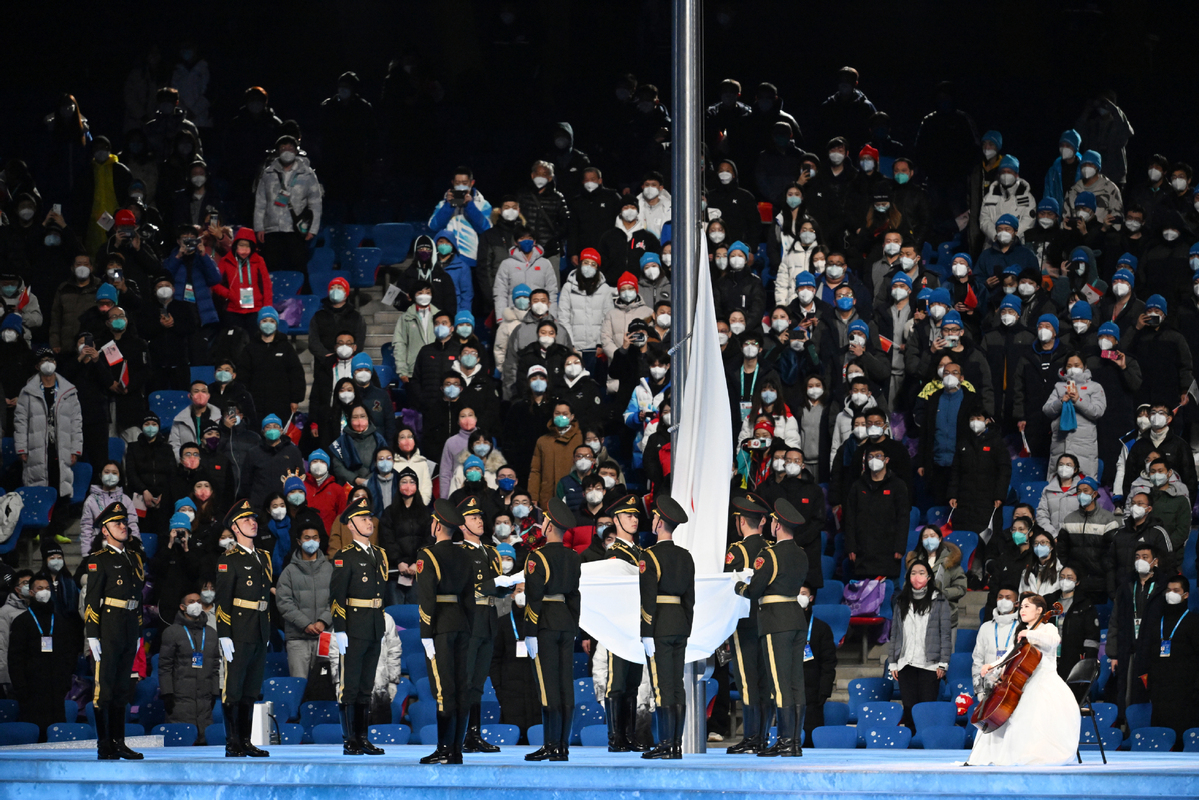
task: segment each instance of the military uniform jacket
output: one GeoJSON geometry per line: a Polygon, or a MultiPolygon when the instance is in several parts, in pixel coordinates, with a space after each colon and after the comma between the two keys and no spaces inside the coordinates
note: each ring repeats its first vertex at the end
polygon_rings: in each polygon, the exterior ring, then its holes
{"type": "Polygon", "coordinates": [[[383,590],[387,580],[388,564],[384,552],[378,548],[353,542],[337,553],[333,563],[334,568],[330,584],[330,592],[333,632],[346,632],[350,637],[373,641],[380,641],[384,634],[383,590]]]}
{"type": "Polygon", "coordinates": [[[671,539],[658,543],[644,550],[639,564],[641,607],[641,637],[689,636],[692,628],[695,596],[695,571],[693,559],[689,551],[676,545],[671,539]],[[678,598],[675,602],[663,598],[678,598]]]}
{"type": "Polygon", "coordinates": [[[270,590],[273,584],[271,554],[258,548],[251,552],[236,544],[218,558],[215,588],[216,617],[218,637],[230,638],[235,642],[268,642],[270,634],[269,607],[270,590]]]}
{"type": "MultiPolygon", "coordinates": [[[[766,547],[767,543],[763,536],[754,534],[730,545],[726,554],[724,572],[738,572],[752,568],[758,556],[766,547]]],[[[738,629],[757,631],[758,610],[756,604],[752,603],[749,616],[739,620],[737,624],[738,629]]]]}
{"type": "Polygon", "coordinates": [[[642,550],[635,545],[624,541],[618,537],[616,538],[612,547],[607,550],[604,559],[616,559],[624,561],[634,566],[638,566],[641,560],[642,550]]]}
{"type": "Polygon", "coordinates": [[[754,574],[750,584],[738,583],[736,589],[737,593],[750,599],[751,606],[759,606],[759,600],[767,599],[758,609],[758,627],[760,635],[796,630],[806,630],[807,622],[803,609],[799,606],[797,598],[808,572],[808,559],[803,549],[793,540],[784,540],[764,548],[753,564],[754,574]],[[786,601],[773,600],[785,596],[786,601]]]}
{"type": "Polygon", "coordinates": [[[473,602],[471,560],[463,550],[448,540],[437,542],[419,551],[416,563],[421,638],[432,638],[436,635],[471,630],[470,615],[473,602]]]}
{"type": "Polygon", "coordinates": [[[141,557],[127,548],[122,553],[106,544],[103,549],[90,556],[86,561],[88,579],[85,601],[85,637],[100,639],[104,620],[113,615],[123,615],[113,618],[118,627],[125,623],[127,614],[135,615],[140,629],[142,610],[141,606],[142,592],[145,582],[145,571],[141,557]],[[133,609],[119,608],[115,604],[106,602],[106,598],[134,605],[133,609]]]}
{"type": "Polygon", "coordinates": [[[577,631],[580,617],[580,598],[579,585],[581,574],[581,557],[577,552],[559,542],[552,542],[529,554],[525,564],[526,620],[536,625],[536,630],[565,631],[577,631]]]}
{"type": "Polygon", "coordinates": [[[502,592],[495,584],[494,579],[502,575],[502,563],[497,550],[491,545],[475,545],[466,541],[458,543],[458,547],[467,555],[470,560],[474,590],[472,597],[471,620],[471,632],[473,637],[494,639],[499,634],[499,622],[493,599],[502,592]]]}

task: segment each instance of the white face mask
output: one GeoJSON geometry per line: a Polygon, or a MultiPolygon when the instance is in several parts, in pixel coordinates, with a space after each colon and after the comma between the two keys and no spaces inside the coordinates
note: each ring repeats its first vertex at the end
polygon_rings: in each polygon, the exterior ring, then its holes
{"type": "Polygon", "coordinates": [[[1166,415],[1159,413],[1151,413],[1149,418],[1150,424],[1157,431],[1167,426],[1167,419],[1166,415]]]}
{"type": "Polygon", "coordinates": [[[802,472],[803,466],[796,463],[787,463],[784,468],[784,470],[789,477],[798,477],[802,472]]]}
{"type": "Polygon", "coordinates": [[[864,440],[867,435],[867,430],[865,426],[855,426],[852,431],[854,436],[860,441],[864,440]]]}
{"type": "Polygon", "coordinates": [[[554,337],[550,336],[538,336],[538,342],[542,348],[548,348],[553,345],[555,341],[554,337]]]}
{"type": "Polygon", "coordinates": [[[638,216],[638,212],[636,208],[628,207],[621,210],[621,219],[627,222],[634,222],[638,216]]]}
{"type": "Polygon", "coordinates": [[[823,396],[824,392],[823,388],[819,386],[812,386],[807,388],[806,394],[809,399],[816,400],[820,399],[823,396]]]}
{"type": "Polygon", "coordinates": [[[868,466],[871,472],[878,473],[884,468],[884,461],[879,458],[873,458],[868,460],[868,466]]]}
{"type": "Polygon", "coordinates": [[[734,270],[738,270],[743,269],[746,263],[746,257],[738,255],[736,256],[730,256],[728,260],[730,267],[734,270]]]}
{"type": "Polygon", "coordinates": [[[581,363],[575,362],[565,364],[564,372],[568,377],[573,378],[578,377],[582,372],[582,367],[581,363]]]}
{"type": "Polygon", "coordinates": [[[798,290],[798,296],[802,304],[806,306],[810,304],[814,298],[815,294],[814,290],[807,288],[798,290]]]}
{"type": "Polygon", "coordinates": [[[534,315],[539,316],[543,316],[548,312],[549,308],[548,304],[542,301],[538,301],[531,304],[531,309],[534,315]]]}
{"type": "Polygon", "coordinates": [[[77,266],[74,270],[74,274],[77,279],[81,281],[87,279],[92,275],[92,269],[88,266],[77,266]]]}
{"type": "Polygon", "coordinates": [[[672,254],[668,252],[662,254],[661,257],[663,265],[667,267],[671,266],[672,260],[672,254]]]}
{"type": "Polygon", "coordinates": [[[727,345],[729,339],[729,335],[723,332],[718,332],[718,344],[722,347],[727,345]]]}
{"type": "Polygon", "coordinates": [[[845,269],[844,265],[832,264],[827,267],[825,272],[830,279],[837,280],[839,279],[844,275],[845,269]]]}
{"type": "Polygon", "coordinates": [[[1038,331],[1038,339],[1043,342],[1050,342],[1054,337],[1054,333],[1051,328],[1040,328],[1038,331]]]}
{"type": "MultiPolygon", "coordinates": [[[[644,274],[647,280],[651,282],[656,281],[659,277],[661,273],[658,267],[652,265],[648,265],[644,270],[644,274]]],[[[592,276],[585,273],[586,277],[590,277],[592,276]]],[[[592,274],[594,274],[594,269],[592,269],[592,274]]]]}
{"type": "Polygon", "coordinates": [[[1089,221],[1093,215],[1090,210],[1085,208],[1077,209],[1078,218],[1085,222],[1089,221]]]}
{"type": "Polygon", "coordinates": [[[1083,368],[1072,367],[1067,369],[1066,373],[1069,378],[1076,381],[1082,377],[1083,372],[1083,368]]]}
{"type": "Polygon", "coordinates": [[[1109,351],[1114,349],[1116,342],[1109,337],[1102,337],[1097,341],[1101,350],[1109,351]]]}
{"type": "Polygon", "coordinates": [[[1142,222],[1138,220],[1125,219],[1124,224],[1125,228],[1131,233],[1137,233],[1142,227],[1142,222]]]}
{"type": "Polygon", "coordinates": [[[946,307],[942,305],[936,304],[930,306],[929,311],[930,316],[935,320],[939,320],[943,318],[947,311],[946,307]]]}
{"type": "Polygon", "coordinates": [[[1098,173],[1095,167],[1088,165],[1082,167],[1082,174],[1084,178],[1088,180],[1094,177],[1098,173]]]}
{"type": "Polygon", "coordinates": [[[353,348],[348,345],[338,345],[335,350],[337,357],[342,360],[348,360],[353,354],[353,348]]]}
{"type": "Polygon", "coordinates": [[[34,593],[34,600],[39,603],[48,603],[51,597],[51,593],[47,588],[34,593]]]}
{"type": "Polygon", "coordinates": [[[891,295],[896,302],[900,302],[909,296],[910,292],[906,287],[900,286],[892,288],[891,295]]]}
{"type": "MultiPolygon", "coordinates": [[[[1141,575],[1146,575],[1152,571],[1152,565],[1147,561],[1139,559],[1134,562],[1134,566],[1137,573],[1141,575]]],[[[1140,506],[1132,506],[1133,516],[1138,519],[1144,517],[1146,511],[1144,507],[1140,506]],[[1136,513],[1139,508],[1141,513],[1136,513]]]]}
{"type": "Polygon", "coordinates": [[[902,268],[906,272],[911,271],[911,270],[915,264],[915,259],[908,256],[900,256],[899,262],[902,268]]]}
{"type": "Polygon", "coordinates": [[[813,270],[818,274],[824,273],[826,261],[822,260],[814,260],[812,263],[813,270]]]}
{"type": "Polygon", "coordinates": [[[745,330],[745,324],[742,322],[730,322],[729,324],[731,332],[735,335],[741,335],[745,330]]]}
{"type": "Polygon", "coordinates": [[[1167,241],[1171,242],[1177,240],[1179,236],[1179,231],[1172,229],[1167,229],[1162,231],[1162,237],[1167,241]]]}
{"type": "Polygon", "coordinates": [[[751,343],[746,345],[742,348],[743,356],[748,359],[756,358],[758,354],[759,350],[756,344],[751,343]]]}
{"type": "Polygon", "coordinates": [[[1001,322],[1006,326],[1011,326],[1015,324],[1018,320],[1018,315],[1014,314],[1001,314],[1001,322]]]}
{"type": "Polygon", "coordinates": [[[828,156],[831,163],[835,165],[840,165],[844,160],[845,156],[843,153],[835,152],[830,152],[828,156]]]}
{"type": "Polygon", "coordinates": [[[874,160],[870,159],[864,159],[860,160],[861,170],[868,172],[873,171],[876,166],[874,160]]]}
{"type": "Polygon", "coordinates": [[[323,461],[318,461],[311,462],[309,470],[314,477],[321,478],[328,474],[328,465],[323,461]]]}
{"type": "Polygon", "coordinates": [[[811,603],[811,597],[805,594],[800,594],[798,597],[798,602],[801,608],[805,609],[809,607],[811,603]]]}
{"type": "Polygon", "coordinates": [[[969,423],[970,429],[977,434],[981,434],[986,428],[986,422],[983,420],[975,420],[971,419],[969,423]]]}
{"type": "Polygon", "coordinates": [[[943,384],[946,389],[956,389],[960,384],[960,378],[953,374],[948,374],[943,377],[943,384]]]}
{"type": "Polygon", "coordinates": [[[532,179],[533,184],[539,189],[543,188],[547,185],[549,181],[547,178],[541,176],[537,176],[532,179]]]}
{"type": "Polygon", "coordinates": [[[895,242],[888,242],[884,244],[883,251],[886,255],[891,256],[897,254],[900,250],[900,244],[895,242]]]}
{"type": "Polygon", "coordinates": [[[659,314],[656,319],[657,324],[661,327],[665,329],[669,328],[671,324],[671,314],[659,314]]]}
{"type": "Polygon", "coordinates": [[[1127,296],[1131,290],[1129,284],[1122,281],[1113,283],[1112,290],[1119,297],[1127,296]]]}
{"type": "Polygon", "coordinates": [[[867,437],[874,438],[881,437],[885,431],[881,426],[873,425],[869,425],[867,428],[867,437]]]}
{"type": "Polygon", "coordinates": [[[785,330],[786,330],[790,323],[786,318],[777,318],[772,320],[771,327],[774,331],[780,333],[785,330]]]}
{"type": "Polygon", "coordinates": [[[999,175],[999,180],[1002,185],[1006,187],[1012,186],[1016,181],[1016,175],[1006,172],[999,175]]]}
{"type": "Polygon", "coordinates": [[[187,605],[185,610],[187,615],[194,618],[199,616],[202,612],[202,605],[198,602],[194,602],[187,605]]]}
{"type": "Polygon", "coordinates": [[[786,467],[786,463],[785,458],[777,458],[772,461],[772,468],[777,472],[785,472],[786,467]]]}
{"type": "Polygon", "coordinates": [[[984,148],[983,152],[985,157],[988,161],[994,159],[997,154],[997,150],[993,148],[984,148]]]}
{"type": "Polygon", "coordinates": [[[718,178],[722,184],[728,184],[732,181],[734,176],[732,172],[726,171],[722,171],[718,173],[718,178]]]}
{"type": "Polygon", "coordinates": [[[588,181],[583,183],[583,188],[589,193],[594,192],[598,188],[600,184],[596,182],[592,181],[588,181]]]}
{"type": "Polygon", "coordinates": [[[999,598],[996,603],[996,610],[999,614],[1004,615],[1012,613],[1014,606],[1014,602],[1007,598],[999,598]]]}
{"type": "Polygon", "coordinates": [[[1161,170],[1154,168],[1150,168],[1148,171],[1148,176],[1152,182],[1156,182],[1161,179],[1163,174],[1161,170]]]}
{"type": "Polygon", "coordinates": [[[968,273],[968,267],[963,263],[956,263],[952,265],[952,272],[955,277],[960,278],[966,277],[968,273]]]}
{"type": "Polygon", "coordinates": [[[1057,467],[1057,475],[1063,480],[1070,480],[1075,474],[1075,470],[1073,466],[1066,464],[1062,464],[1057,467]]]}
{"type": "Polygon", "coordinates": [[[631,303],[637,298],[637,292],[632,289],[625,289],[620,291],[620,299],[626,303],[631,303]]]}
{"type": "Polygon", "coordinates": [[[418,307],[426,307],[430,305],[432,299],[431,294],[425,293],[420,293],[415,296],[415,301],[418,307]]]}
{"type": "Polygon", "coordinates": [[[667,375],[667,367],[655,366],[649,369],[652,378],[656,381],[660,381],[667,375]]]}
{"type": "Polygon", "coordinates": [[[1187,187],[1187,179],[1179,177],[1171,180],[1170,184],[1173,189],[1178,192],[1184,191],[1187,187]]]}
{"type": "Polygon", "coordinates": [[[815,241],[816,237],[814,232],[808,231],[802,231],[799,237],[802,244],[809,245],[815,241]]]}
{"type": "Polygon", "coordinates": [[[643,187],[642,195],[648,200],[656,199],[660,195],[660,190],[658,187],[650,186],[643,187]]]}
{"type": "Polygon", "coordinates": [[[355,399],[355,393],[350,391],[340,392],[339,391],[338,396],[339,401],[344,404],[348,404],[355,399]]]}
{"type": "Polygon", "coordinates": [[[1063,592],[1073,592],[1077,585],[1076,581],[1069,579],[1062,579],[1059,584],[1060,587],[1063,592]]]}
{"type": "Polygon", "coordinates": [[[278,506],[270,509],[270,514],[273,519],[277,521],[281,521],[286,517],[287,513],[286,507],[282,506],[278,506]]]}
{"type": "Polygon", "coordinates": [[[1055,221],[1052,217],[1039,217],[1037,221],[1039,226],[1045,229],[1051,228],[1055,221]]]}
{"type": "Polygon", "coordinates": [[[234,538],[230,537],[228,538],[222,538],[218,541],[218,545],[222,550],[226,550],[234,544],[235,540],[234,538]]]}
{"type": "Polygon", "coordinates": [[[506,208],[501,211],[501,215],[504,220],[509,222],[514,221],[519,218],[520,211],[514,208],[506,208]]]}
{"type": "Polygon", "coordinates": [[[1165,596],[1166,602],[1170,605],[1176,605],[1181,604],[1183,598],[1180,593],[1173,591],[1168,591],[1165,596]]]}
{"type": "Polygon", "coordinates": [[[719,230],[709,232],[709,238],[713,243],[718,244],[724,242],[726,235],[725,231],[719,230]]]}

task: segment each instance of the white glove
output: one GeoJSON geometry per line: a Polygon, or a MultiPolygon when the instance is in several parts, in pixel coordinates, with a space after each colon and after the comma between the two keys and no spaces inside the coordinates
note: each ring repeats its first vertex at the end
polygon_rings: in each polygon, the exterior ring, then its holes
{"type": "Polygon", "coordinates": [[[653,637],[643,637],[642,640],[643,646],[648,658],[653,658],[655,653],[655,645],[653,637]]]}
{"type": "Polygon", "coordinates": [[[87,641],[93,657],[96,662],[101,661],[101,646],[99,638],[88,638],[87,641]]]}
{"type": "Polygon", "coordinates": [[[530,658],[536,658],[538,650],[538,639],[534,636],[527,636],[524,640],[528,654],[530,658]]]}
{"type": "Polygon", "coordinates": [[[344,654],[347,652],[348,644],[348,634],[344,632],[337,632],[334,634],[336,641],[338,650],[340,654],[344,654]]]}
{"type": "Polygon", "coordinates": [[[503,576],[499,576],[494,579],[494,582],[497,587],[506,588],[514,586],[524,582],[525,577],[523,571],[512,575],[503,576]]]}
{"type": "Polygon", "coordinates": [[[422,638],[421,642],[426,654],[426,656],[429,660],[433,660],[435,657],[435,646],[434,639],[430,638],[422,638]]]}
{"type": "Polygon", "coordinates": [[[223,656],[226,662],[233,661],[235,649],[232,639],[228,637],[222,637],[219,641],[223,656]]]}

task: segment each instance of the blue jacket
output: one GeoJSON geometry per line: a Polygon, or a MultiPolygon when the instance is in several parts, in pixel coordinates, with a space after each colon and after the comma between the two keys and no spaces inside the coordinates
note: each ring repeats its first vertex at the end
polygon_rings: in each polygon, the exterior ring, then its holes
{"type": "Polygon", "coordinates": [[[447,228],[438,232],[434,238],[435,243],[444,237],[455,244],[455,252],[449,261],[442,262],[439,258],[438,263],[449,275],[455,286],[458,310],[471,310],[473,298],[473,287],[472,270],[475,262],[467,259],[458,249],[458,237],[454,230],[447,228]]]}
{"type": "Polygon", "coordinates": [[[1047,172],[1044,184],[1044,189],[1043,198],[1052,198],[1056,200],[1060,207],[1064,207],[1064,190],[1063,183],[1062,162],[1059,156],[1047,172]]]}
{"type": "Polygon", "coordinates": [[[175,300],[186,301],[186,285],[191,284],[194,294],[194,300],[203,326],[219,322],[219,317],[214,304],[211,287],[221,283],[221,275],[215,263],[209,256],[197,252],[189,261],[180,259],[177,246],[163,264],[163,268],[173,279],[175,286],[175,300]]]}
{"type": "Polygon", "coordinates": [[[455,239],[459,252],[459,257],[472,268],[477,262],[477,253],[480,234],[491,228],[490,216],[492,209],[491,204],[482,198],[477,191],[472,190],[481,200],[482,208],[475,202],[466,204],[459,214],[457,209],[443,200],[437,205],[429,221],[429,227],[433,230],[450,229],[459,235],[455,239]]]}

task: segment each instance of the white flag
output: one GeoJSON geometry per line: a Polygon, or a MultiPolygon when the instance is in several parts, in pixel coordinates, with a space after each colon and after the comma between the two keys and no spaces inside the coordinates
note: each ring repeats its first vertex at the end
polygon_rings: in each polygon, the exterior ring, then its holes
{"type": "Polygon", "coordinates": [[[730,408],[723,362],[719,346],[713,295],[708,264],[706,237],[700,236],[700,248],[695,275],[696,305],[691,327],[682,406],[674,406],[674,416],[679,425],[676,449],[672,453],[672,496],[688,514],[689,522],[679,527],[674,537],[678,544],[691,552],[697,576],[723,572],[733,452],[730,408]]]}

